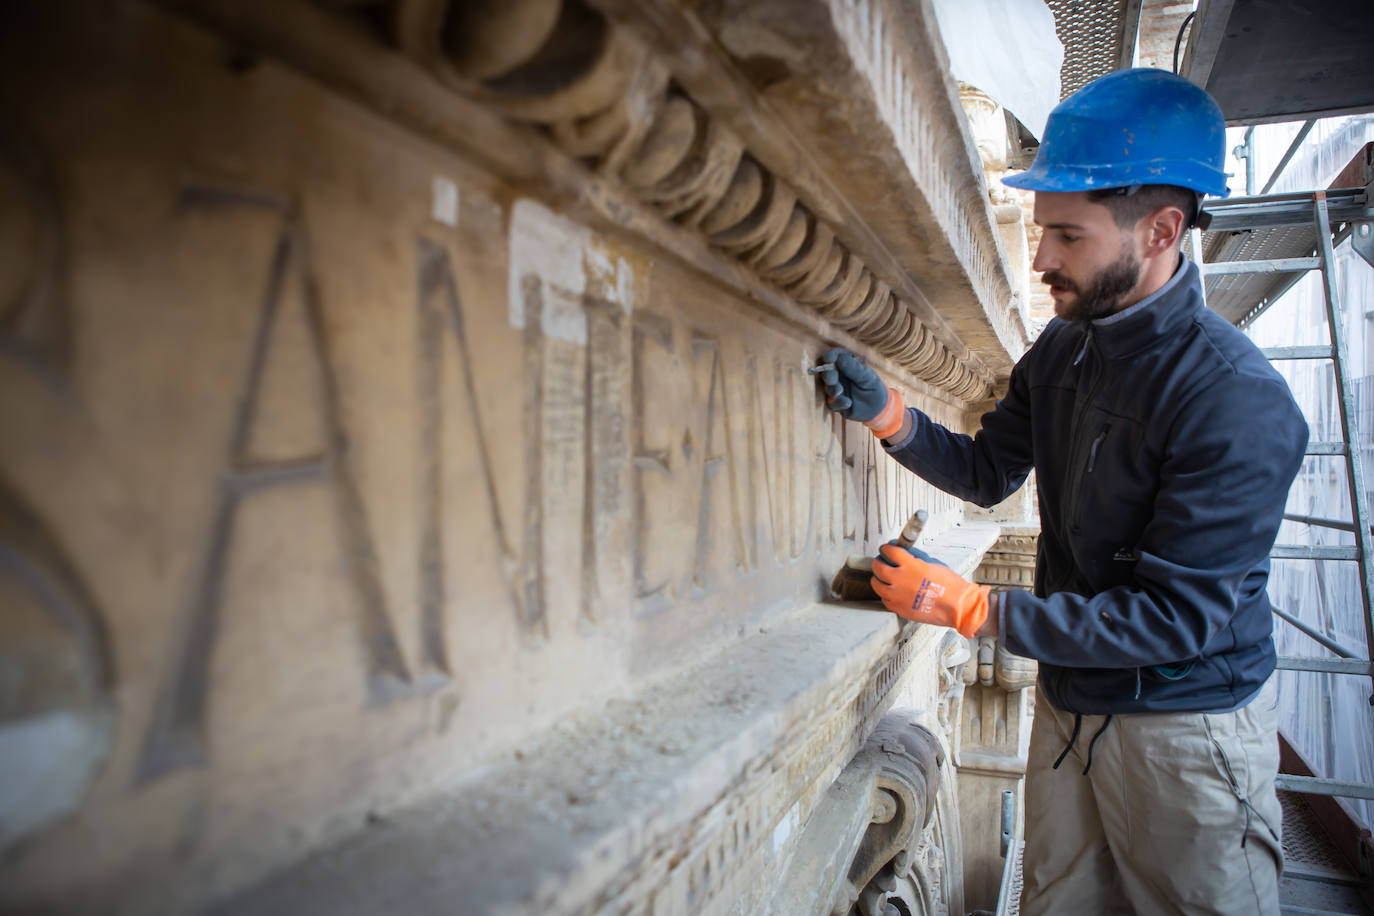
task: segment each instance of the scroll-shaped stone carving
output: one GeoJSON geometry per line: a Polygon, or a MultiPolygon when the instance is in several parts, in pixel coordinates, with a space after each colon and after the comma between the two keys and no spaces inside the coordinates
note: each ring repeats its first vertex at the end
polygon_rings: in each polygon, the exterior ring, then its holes
{"type": "Polygon", "coordinates": [[[778,916],[811,913],[828,916],[882,916],[890,901],[900,900],[908,914],[943,913],[941,889],[947,882],[944,858],[929,837],[945,757],[937,737],[913,721],[913,712],[896,710],[883,717],[864,745],[833,784],[809,820],[768,910],[778,916]]]}
{"type": "Polygon", "coordinates": [[[979,653],[979,681],[984,686],[990,686],[994,683],[1004,691],[1012,692],[1034,686],[1038,675],[1038,665],[1035,660],[1023,657],[1010,652],[1000,642],[986,637],[980,640],[979,653]],[[991,669],[991,681],[983,680],[985,669],[991,669]],[[984,657],[989,654],[993,657],[991,664],[984,665],[984,657]],[[991,652],[985,643],[991,643],[991,652]]]}
{"type": "Polygon", "coordinates": [[[1019,709],[1020,692],[1035,685],[1039,668],[1036,661],[1010,653],[995,637],[981,637],[976,642],[976,664],[965,668],[963,674],[966,692],[960,765],[979,765],[984,756],[1006,757],[1010,761],[998,769],[1023,772],[1027,729],[1022,730],[1020,720],[1028,711],[1019,709]]]}
{"type": "Polygon", "coordinates": [[[749,155],[741,140],[672,84],[661,64],[636,39],[578,0],[484,0],[465,4],[446,0],[397,0],[395,34],[402,50],[431,69],[456,90],[484,100],[513,118],[542,126],[561,149],[626,187],[669,219],[704,234],[711,244],[748,265],[765,279],[929,383],[967,401],[983,397],[989,390],[988,379],[947,345],[798,197],[793,189],[749,155]]]}

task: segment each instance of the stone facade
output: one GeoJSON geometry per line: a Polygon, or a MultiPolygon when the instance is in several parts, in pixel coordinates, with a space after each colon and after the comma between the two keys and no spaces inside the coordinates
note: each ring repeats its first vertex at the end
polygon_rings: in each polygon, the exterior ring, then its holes
{"type": "MultiPolygon", "coordinates": [[[[1005,826],[1002,810],[1004,793],[1012,793],[1012,835],[1019,836],[1022,810],[1022,792],[1036,692],[1037,662],[1010,653],[994,637],[969,641],[969,661],[960,669],[962,688],[955,758],[963,835],[962,867],[965,896],[969,909],[994,910],[1005,869],[1004,852],[1000,838],[1005,826]]],[[[1034,507],[1034,484],[1029,484],[989,515],[1001,521],[999,538],[983,556],[973,580],[1002,588],[1033,588],[1039,527],[1031,524],[1034,507]]]]}
{"type": "Polygon", "coordinates": [[[806,897],[839,913],[902,892],[929,913],[963,912],[959,798],[952,761],[963,660],[944,632],[828,601],[824,586],[848,554],[872,552],[918,507],[931,510],[927,547],[970,575],[1001,530],[894,465],[865,431],[830,417],[805,369],[835,342],[860,351],[916,405],[956,429],[1000,386],[1032,332],[1014,298],[1005,245],[927,6],[872,0],[705,4],[690,13],[669,2],[166,2],[58,3],[17,6],[0,36],[0,234],[7,252],[0,273],[0,767],[0,909],[159,911],[760,912],[806,897]],[[790,880],[816,848],[836,857],[829,882],[790,880]],[[866,744],[893,703],[896,757],[866,744]]]}

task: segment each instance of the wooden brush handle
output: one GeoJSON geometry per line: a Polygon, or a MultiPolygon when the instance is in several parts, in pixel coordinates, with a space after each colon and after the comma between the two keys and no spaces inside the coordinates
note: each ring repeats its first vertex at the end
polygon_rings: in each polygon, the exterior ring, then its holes
{"type": "Polygon", "coordinates": [[[904,548],[913,546],[919,538],[925,524],[928,519],[928,511],[920,509],[913,514],[896,539],[898,545],[904,548]]]}

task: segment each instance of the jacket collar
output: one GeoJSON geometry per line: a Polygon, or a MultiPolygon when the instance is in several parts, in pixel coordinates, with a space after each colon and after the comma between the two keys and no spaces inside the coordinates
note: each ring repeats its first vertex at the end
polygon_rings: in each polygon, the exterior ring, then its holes
{"type": "Polygon", "coordinates": [[[1130,355],[1173,333],[1193,320],[1203,306],[1199,270],[1188,258],[1181,258],[1179,267],[1168,281],[1158,290],[1127,309],[1107,317],[1090,321],[1088,330],[1098,348],[1106,358],[1117,358],[1130,355]]]}

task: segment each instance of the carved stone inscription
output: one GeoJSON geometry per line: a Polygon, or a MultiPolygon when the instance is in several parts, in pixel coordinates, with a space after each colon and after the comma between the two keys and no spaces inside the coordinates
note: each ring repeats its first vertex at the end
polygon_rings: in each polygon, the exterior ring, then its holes
{"type": "MultiPolygon", "coordinates": [[[[219,628],[227,558],[240,504],[262,488],[326,480],[332,489],[346,560],[356,593],[359,625],[371,695],[378,702],[408,688],[413,678],[399,649],[386,608],[386,597],[378,577],[378,562],[369,523],[352,466],[349,437],[341,419],[335,371],[327,344],[317,282],[312,274],[306,238],[293,205],[281,204],[282,226],[275,244],[245,378],[237,404],[215,508],[191,603],[143,756],[141,778],[150,779],[179,766],[205,762],[204,738],[210,654],[219,628]],[[284,345],[287,303],[295,305],[306,352],[291,355],[314,364],[314,378],[305,380],[318,390],[318,441],[278,456],[270,435],[258,428],[274,393],[264,385],[269,358],[284,345]]],[[[432,590],[437,577],[426,564],[437,529],[421,545],[422,610],[427,660],[443,672],[443,650],[432,590]]],[[[181,195],[184,206],[273,206],[271,197],[193,187],[181,195]]]]}
{"type": "MultiPolygon", "coordinates": [[[[278,67],[244,78],[223,67],[221,47],[203,33],[152,10],[112,12],[102,25],[28,31],[23,49],[0,36],[0,101],[33,126],[33,143],[5,140],[1,194],[23,202],[40,256],[33,275],[3,277],[3,377],[36,379],[40,388],[60,369],[66,409],[45,415],[40,425],[29,386],[0,386],[6,614],[21,598],[65,626],[81,707],[98,717],[119,713],[106,760],[68,824],[43,834],[52,817],[31,817],[0,902],[104,906],[98,888],[127,887],[126,909],[193,907],[507,750],[525,734],[819,597],[846,554],[870,550],[916,508],[956,510],[885,456],[864,429],[834,420],[805,372],[823,344],[781,324],[765,324],[744,301],[631,239],[606,239],[278,67]],[[127,73],[129,48],[168,51],[156,78],[127,73]],[[41,564],[8,536],[21,528],[41,547],[41,564]],[[170,904],[154,893],[159,880],[185,873],[170,904]]],[[[961,405],[907,393],[945,423],[957,423],[961,405]]],[[[90,745],[93,769],[106,753],[108,731],[90,745]]],[[[59,691],[41,678],[13,690],[59,691]]]]}
{"type": "Polygon", "coordinates": [[[818,407],[814,388],[797,359],[787,361],[653,313],[635,315],[633,369],[636,430],[635,459],[635,597],[639,612],[646,613],[699,597],[759,572],[789,567],[806,555],[841,542],[840,519],[822,482],[839,473],[842,444],[829,418],[818,407]],[[824,513],[824,530],[817,514],[824,513]]]}
{"type": "Polygon", "coordinates": [[[443,551],[445,526],[464,519],[445,519],[442,481],[444,416],[456,406],[446,402],[442,394],[445,342],[451,339],[462,380],[462,430],[474,439],[480,466],[482,506],[491,525],[512,604],[524,622],[538,612],[538,606],[517,576],[517,553],[500,508],[495,467],[485,425],[478,406],[472,350],[452,264],[445,248],[423,237],[417,241],[418,284],[417,345],[417,400],[419,407],[419,585],[419,601],[423,631],[422,646],[428,665],[445,675],[452,674],[445,641],[444,608],[452,598],[445,577],[443,551]]]}

